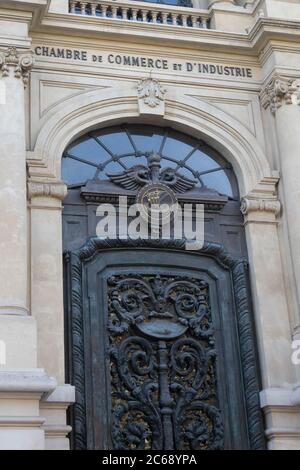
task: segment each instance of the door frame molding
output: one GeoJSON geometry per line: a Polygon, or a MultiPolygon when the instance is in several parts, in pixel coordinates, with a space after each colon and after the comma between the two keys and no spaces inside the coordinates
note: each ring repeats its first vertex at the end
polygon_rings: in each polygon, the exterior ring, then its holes
{"type": "MultiPolygon", "coordinates": [[[[77,449],[86,449],[86,413],[84,372],[85,368],[84,353],[82,271],[84,263],[91,259],[100,252],[109,250],[128,249],[145,249],[149,248],[166,251],[185,251],[185,240],[123,239],[102,239],[93,236],[78,250],[65,252],[64,256],[66,277],[66,311],[67,317],[66,332],[68,336],[69,352],[69,369],[71,369],[71,380],[76,390],[76,401],[73,406],[74,444],[77,449]]],[[[236,259],[225,251],[223,245],[206,241],[200,250],[193,250],[191,254],[209,256],[225,269],[230,271],[232,282],[233,295],[236,311],[238,329],[242,375],[244,386],[245,405],[250,448],[256,450],[265,448],[264,430],[259,395],[260,387],[255,340],[254,320],[249,292],[248,263],[244,258],[236,259]]]]}

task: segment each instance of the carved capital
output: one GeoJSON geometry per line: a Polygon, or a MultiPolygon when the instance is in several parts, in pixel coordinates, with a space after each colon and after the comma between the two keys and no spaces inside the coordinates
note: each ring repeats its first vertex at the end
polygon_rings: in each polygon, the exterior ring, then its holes
{"type": "Polygon", "coordinates": [[[258,224],[276,224],[277,222],[276,218],[279,216],[281,209],[281,205],[279,201],[276,196],[272,197],[265,197],[261,194],[251,194],[241,199],[241,204],[240,209],[245,218],[245,224],[253,223],[258,224]]]}
{"type": "Polygon", "coordinates": [[[244,197],[241,201],[241,206],[240,208],[243,215],[247,215],[251,212],[269,212],[273,214],[276,218],[280,213],[281,206],[279,200],[276,199],[272,200],[256,198],[244,197]]]}
{"type": "Polygon", "coordinates": [[[0,53],[0,70],[2,74],[2,77],[6,77],[10,75],[10,70],[13,70],[14,76],[22,79],[25,87],[28,83],[29,77],[30,72],[34,62],[33,55],[31,51],[25,54],[21,54],[17,51],[16,47],[9,47],[7,50],[0,53]]]}
{"type": "Polygon", "coordinates": [[[34,198],[40,197],[53,198],[62,201],[65,197],[67,193],[67,186],[62,182],[49,182],[33,181],[29,181],[28,184],[28,197],[31,201],[34,198]]]}
{"type": "Polygon", "coordinates": [[[273,115],[276,111],[284,104],[300,104],[300,79],[279,76],[276,74],[262,90],[260,94],[260,98],[262,105],[265,109],[269,108],[273,115]],[[293,101],[293,95],[296,98],[293,101]]]}

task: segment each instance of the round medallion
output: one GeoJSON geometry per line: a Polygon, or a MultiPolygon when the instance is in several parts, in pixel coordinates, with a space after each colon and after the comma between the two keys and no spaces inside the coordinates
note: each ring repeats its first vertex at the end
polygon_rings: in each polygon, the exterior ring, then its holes
{"type": "Polygon", "coordinates": [[[169,222],[171,218],[176,216],[178,209],[178,204],[176,194],[167,186],[160,183],[155,183],[151,184],[148,184],[140,190],[135,201],[140,205],[140,213],[142,218],[148,222],[163,224],[169,222]]]}

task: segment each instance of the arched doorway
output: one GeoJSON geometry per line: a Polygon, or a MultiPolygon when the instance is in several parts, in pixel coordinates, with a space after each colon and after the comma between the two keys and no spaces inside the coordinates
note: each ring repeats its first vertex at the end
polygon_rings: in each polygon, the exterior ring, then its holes
{"type": "Polygon", "coordinates": [[[245,262],[247,254],[235,175],[227,162],[204,142],[169,129],[150,126],[127,125],[91,132],[71,144],[63,155],[62,176],[69,186],[63,214],[64,246],[66,252],[66,330],[68,338],[68,380],[77,387],[77,399],[72,418],[74,447],[98,449],[231,449],[263,448],[263,439],[258,394],[258,375],[256,366],[251,307],[245,262]],[[124,194],[132,204],[141,186],[153,183],[153,157],[155,153],[155,180],[173,189],[180,204],[200,202],[205,206],[205,245],[198,253],[185,251],[183,240],[101,240],[95,237],[97,221],[96,209],[100,202],[116,204],[119,196],[124,194]]]}

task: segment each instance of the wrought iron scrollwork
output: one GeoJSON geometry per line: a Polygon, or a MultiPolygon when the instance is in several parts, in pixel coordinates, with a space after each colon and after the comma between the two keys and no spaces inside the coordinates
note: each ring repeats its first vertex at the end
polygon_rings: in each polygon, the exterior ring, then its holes
{"type": "Polygon", "coordinates": [[[221,413],[218,406],[215,364],[216,355],[210,309],[208,284],[202,280],[176,276],[141,274],[119,274],[108,279],[109,314],[108,323],[110,342],[112,401],[112,439],[114,448],[123,450],[128,449],[219,449],[223,447],[223,427],[221,413]]]}
{"type": "MultiPolygon", "coordinates": [[[[114,409],[113,433],[112,437],[116,448],[146,448],[159,449],[163,447],[161,415],[159,405],[158,385],[157,350],[160,341],[152,341],[137,328],[146,312],[151,313],[145,306],[145,300],[150,305],[150,298],[141,299],[141,292],[136,296],[129,295],[129,288],[122,304],[122,297],[118,292],[120,279],[115,278],[110,280],[109,291],[110,300],[109,309],[109,324],[111,364],[111,386],[114,391],[121,382],[123,394],[118,396],[113,395],[114,409]],[[141,343],[136,343],[134,348],[142,348],[139,354],[136,349],[127,374],[134,377],[134,388],[127,387],[121,380],[118,365],[121,360],[119,345],[120,341],[133,336],[148,341],[153,349],[145,349],[141,343]],[[132,364],[139,364],[134,370],[130,370],[132,364]],[[148,371],[143,375],[135,371],[148,371]],[[117,423],[122,423],[121,430],[117,423]],[[148,406],[144,405],[146,399],[148,406]]],[[[192,364],[192,359],[187,360],[187,346],[182,344],[183,351],[177,348],[177,358],[168,369],[168,375],[171,398],[176,399],[176,407],[172,408],[174,425],[178,430],[173,434],[174,448],[221,448],[223,438],[223,428],[216,398],[215,365],[213,339],[208,292],[202,289],[204,296],[199,304],[192,299],[190,290],[181,293],[177,300],[177,313],[175,309],[176,302],[168,300],[168,306],[172,305],[171,313],[178,318],[188,316],[187,331],[179,339],[165,342],[168,347],[168,357],[170,362],[170,346],[183,338],[193,340],[212,353],[204,380],[193,383],[193,375],[178,373],[179,381],[176,377],[176,369],[189,370],[188,364],[192,364]]],[[[70,288],[68,292],[68,320],[70,324],[70,340],[72,373],[70,379],[76,388],[76,399],[73,423],[75,449],[87,449],[86,396],[86,386],[84,378],[85,354],[83,327],[84,316],[82,282],[83,265],[100,253],[114,249],[135,249],[136,253],[146,248],[162,249],[169,252],[176,253],[185,249],[185,240],[116,240],[91,238],[79,251],[65,254],[67,278],[70,288]]],[[[262,418],[259,399],[259,386],[255,352],[251,305],[248,296],[248,286],[247,263],[242,259],[234,259],[220,245],[206,242],[197,255],[212,257],[221,268],[230,272],[235,303],[240,349],[241,371],[243,377],[245,408],[247,416],[247,430],[249,438],[249,448],[258,450],[265,447],[262,418]]],[[[152,300],[158,300],[152,289],[152,300]]],[[[125,276],[132,282],[133,276],[125,276]]]]}

